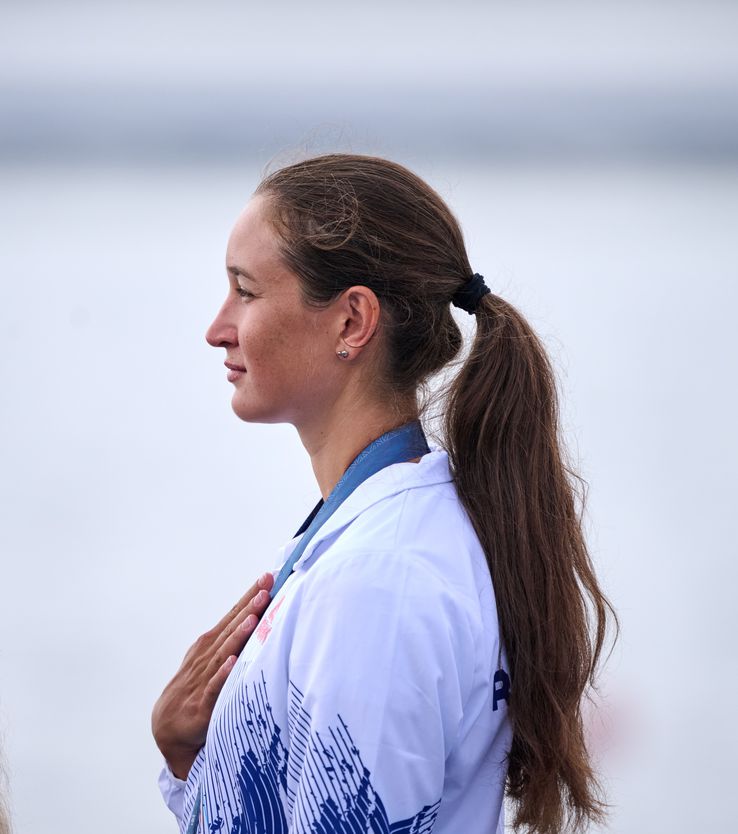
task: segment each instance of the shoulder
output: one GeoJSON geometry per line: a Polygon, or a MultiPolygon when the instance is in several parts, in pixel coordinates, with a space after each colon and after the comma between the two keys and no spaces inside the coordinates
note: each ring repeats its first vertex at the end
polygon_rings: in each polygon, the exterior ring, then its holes
{"type": "Polygon", "coordinates": [[[433,639],[443,632],[466,658],[472,657],[481,676],[500,640],[494,593],[485,555],[451,477],[445,451],[437,450],[418,464],[404,464],[389,468],[368,482],[362,494],[357,491],[357,507],[351,507],[350,517],[326,533],[305,562],[298,565],[302,618],[305,613],[304,606],[331,613],[321,622],[320,630],[337,630],[366,616],[366,623],[374,623],[378,615],[395,627],[412,633],[420,628],[433,639]]]}
{"type": "Polygon", "coordinates": [[[359,590],[370,579],[373,587],[396,588],[399,580],[404,587],[415,582],[422,582],[429,592],[443,593],[448,580],[456,573],[476,541],[452,483],[445,483],[419,489],[406,489],[387,496],[366,509],[345,527],[323,540],[307,573],[323,579],[328,577],[341,584],[344,590],[359,590]]]}
{"type": "Polygon", "coordinates": [[[480,599],[492,596],[492,586],[483,550],[451,480],[418,488],[410,488],[398,491],[369,507],[344,528],[321,543],[318,556],[307,572],[306,580],[319,583],[323,590],[329,585],[337,592],[354,595],[366,592],[384,593],[399,600],[412,595],[432,608],[442,601],[451,607],[464,608],[471,618],[478,614],[480,599]]]}
{"type": "Polygon", "coordinates": [[[451,723],[455,727],[471,690],[480,664],[478,631],[463,598],[426,565],[424,554],[379,550],[353,550],[332,558],[321,558],[302,579],[300,591],[297,596],[296,627],[290,649],[290,674],[294,680],[319,682],[322,689],[326,679],[325,669],[356,683],[369,699],[401,699],[397,703],[413,703],[412,691],[418,690],[435,710],[441,701],[455,717],[451,723]]]}
{"type": "Polygon", "coordinates": [[[496,612],[491,582],[483,551],[451,483],[446,483],[423,489],[410,489],[393,495],[369,508],[335,539],[327,541],[319,556],[302,577],[304,604],[320,604],[323,610],[331,612],[331,626],[338,628],[341,621],[363,619],[367,626],[380,618],[385,624],[391,620],[394,628],[414,632],[421,628],[431,641],[442,634],[467,656],[485,648],[484,655],[488,656],[490,643],[498,640],[496,612]]]}

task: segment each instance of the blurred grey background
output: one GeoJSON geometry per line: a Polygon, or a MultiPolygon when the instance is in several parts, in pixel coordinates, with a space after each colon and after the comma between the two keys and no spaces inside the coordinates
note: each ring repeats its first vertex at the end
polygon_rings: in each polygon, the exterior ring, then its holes
{"type": "Polygon", "coordinates": [[[0,736],[17,832],[175,832],[155,784],[160,761],[149,732],[150,708],[192,640],[221,616],[289,538],[319,495],[308,460],[291,426],[242,425],[232,413],[221,353],[206,346],[203,333],[225,294],[224,249],[231,225],[267,167],[329,149],[379,154],[411,166],[443,195],[463,224],[473,265],[495,290],[519,306],[544,338],[560,375],[565,436],[589,488],[587,521],[592,553],[624,626],[587,722],[613,810],[608,831],[629,834],[735,831],[736,663],[736,311],[738,268],[738,4],[713,0],[621,2],[289,2],[4,2],[0,6],[0,535],[0,736]]]}

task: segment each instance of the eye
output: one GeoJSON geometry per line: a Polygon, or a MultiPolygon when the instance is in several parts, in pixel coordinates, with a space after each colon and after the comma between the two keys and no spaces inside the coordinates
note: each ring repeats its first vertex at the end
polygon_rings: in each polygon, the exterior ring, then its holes
{"type": "Polygon", "coordinates": [[[238,286],[234,288],[236,292],[242,299],[253,298],[254,294],[242,287],[238,286]]]}

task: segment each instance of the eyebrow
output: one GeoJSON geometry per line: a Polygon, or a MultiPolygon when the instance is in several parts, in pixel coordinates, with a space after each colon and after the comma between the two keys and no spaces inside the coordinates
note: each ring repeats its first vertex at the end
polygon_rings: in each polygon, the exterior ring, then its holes
{"type": "Polygon", "coordinates": [[[259,283],[258,280],[247,271],[246,270],[234,265],[228,265],[227,268],[227,272],[235,277],[236,276],[242,276],[249,280],[253,281],[255,283],[259,283]]]}

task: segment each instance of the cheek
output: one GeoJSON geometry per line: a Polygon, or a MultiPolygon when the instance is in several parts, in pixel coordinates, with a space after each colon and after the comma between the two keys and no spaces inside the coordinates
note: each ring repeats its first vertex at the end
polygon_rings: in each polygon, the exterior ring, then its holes
{"type": "Polygon", "coordinates": [[[325,346],[324,342],[321,338],[321,334],[313,333],[312,337],[308,342],[306,348],[304,361],[306,377],[313,381],[317,379],[324,379],[329,370],[326,361],[326,355],[330,360],[330,355],[325,346]]]}
{"type": "Polygon", "coordinates": [[[251,302],[251,306],[247,306],[240,324],[238,337],[246,370],[253,373],[252,383],[260,388],[288,387],[293,394],[300,390],[307,396],[312,390],[322,389],[328,380],[332,366],[331,361],[340,362],[334,354],[325,319],[321,311],[305,310],[298,298],[284,298],[278,303],[271,299],[251,302]]]}
{"type": "Polygon", "coordinates": [[[315,345],[306,330],[304,320],[299,316],[291,314],[289,310],[283,310],[267,316],[255,317],[249,322],[245,322],[240,332],[239,340],[246,368],[256,374],[262,372],[269,376],[259,380],[261,385],[270,381],[285,383],[289,377],[303,377],[313,363],[312,357],[315,352],[315,345]]]}
{"type": "Polygon", "coordinates": [[[239,343],[247,368],[251,366],[260,366],[274,354],[275,350],[283,340],[279,321],[276,317],[254,316],[244,316],[239,329],[239,343]]]}

